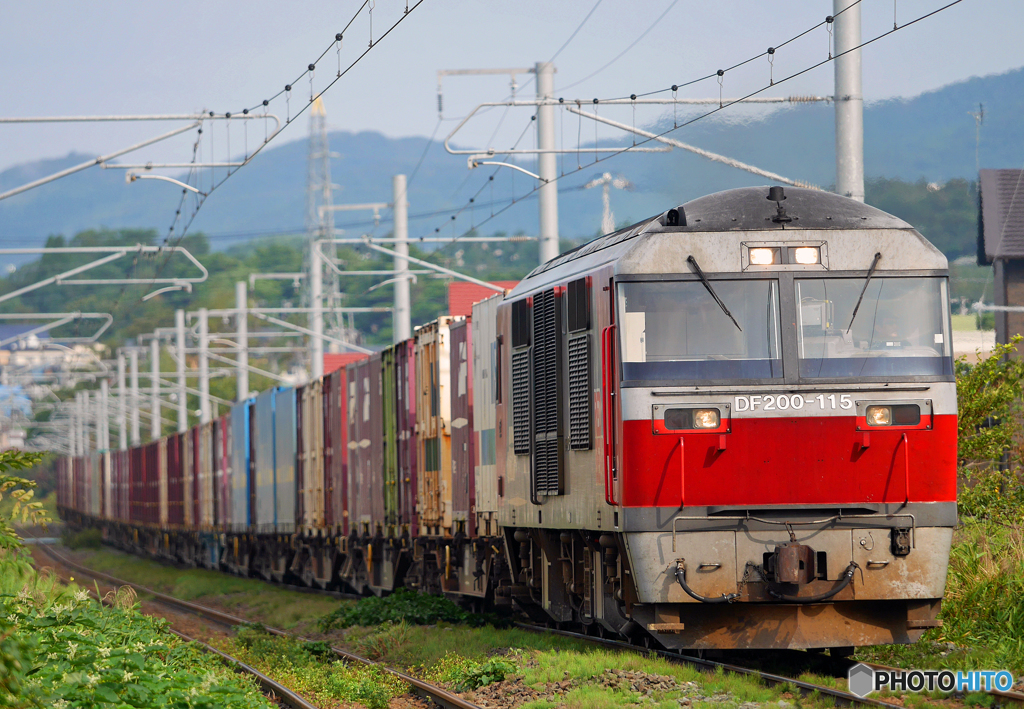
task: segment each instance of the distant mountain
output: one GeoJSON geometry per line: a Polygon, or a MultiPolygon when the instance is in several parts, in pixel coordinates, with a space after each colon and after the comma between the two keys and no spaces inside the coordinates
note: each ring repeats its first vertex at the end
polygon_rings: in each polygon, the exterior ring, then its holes
{"type": "MultiPolygon", "coordinates": [[[[975,179],[975,119],[968,114],[985,104],[985,120],[981,130],[980,161],[983,167],[1018,166],[1024,158],[1024,68],[1003,74],[971,79],[911,98],[872,103],[865,108],[865,163],[867,176],[943,183],[954,178],[975,179]]],[[[502,169],[489,184],[487,167],[468,173],[463,157],[448,155],[437,142],[428,148],[426,138],[390,139],[373,132],[330,134],[331,149],[342,156],[333,163],[336,202],[390,201],[392,174],[411,172],[423,154],[423,162],[409,188],[411,236],[459,233],[492,214],[491,200],[499,207],[532,185],[529,177],[502,169]],[[445,213],[419,219],[416,215],[460,207],[483,185],[472,211],[460,214],[454,225],[445,213]]],[[[170,225],[178,198],[174,187],[156,182],[125,185],[123,172],[93,168],[0,203],[0,242],[10,245],[38,245],[50,234],[70,235],[87,228],[153,227],[163,234],[170,225]]],[[[560,181],[560,228],[563,237],[575,239],[596,234],[601,221],[599,192],[579,189],[586,181],[605,170],[626,175],[637,186],[633,192],[614,192],[612,205],[619,222],[636,220],[697,196],[730,187],[765,183],[764,179],[676,150],[667,154],[626,154],[560,181]]],[[[307,147],[302,125],[290,128],[292,142],[274,145],[209,198],[192,228],[210,233],[212,248],[223,248],[257,235],[301,229],[304,220],[307,147]]],[[[678,139],[790,177],[829,187],[834,181],[834,114],[831,105],[791,106],[745,122],[705,120],[673,133],[678,139]]],[[[89,158],[76,154],[17,166],[0,173],[0,192],[89,158]]],[[[482,230],[532,233],[537,229],[536,201],[529,198],[486,224],[482,230]]],[[[356,236],[372,226],[368,212],[338,214],[337,223],[356,236]]],[[[966,233],[949,238],[967,243],[974,235],[966,233]]]]}

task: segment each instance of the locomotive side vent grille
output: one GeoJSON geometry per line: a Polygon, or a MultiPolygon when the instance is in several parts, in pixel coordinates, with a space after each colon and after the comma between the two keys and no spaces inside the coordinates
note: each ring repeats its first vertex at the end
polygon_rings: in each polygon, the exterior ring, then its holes
{"type": "Polygon", "coordinates": [[[587,334],[569,340],[568,347],[569,428],[570,448],[574,450],[589,450],[592,446],[591,436],[590,377],[591,362],[590,357],[590,340],[587,334]]]}
{"type": "Polygon", "coordinates": [[[561,374],[562,300],[556,296],[555,288],[534,296],[533,308],[532,367],[533,410],[532,415],[534,441],[533,480],[535,496],[562,494],[561,435],[561,401],[562,381],[561,374]]]}
{"type": "Polygon", "coordinates": [[[529,370],[530,354],[529,350],[523,350],[512,354],[512,415],[514,452],[518,455],[526,455],[530,453],[530,438],[529,385],[530,375],[529,370]]]}

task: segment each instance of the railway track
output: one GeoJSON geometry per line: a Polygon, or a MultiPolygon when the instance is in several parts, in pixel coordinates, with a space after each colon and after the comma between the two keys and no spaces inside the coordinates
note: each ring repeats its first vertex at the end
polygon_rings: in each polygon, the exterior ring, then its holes
{"type": "MultiPolygon", "coordinates": [[[[747,665],[713,660],[661,649],[642,647],[622,641],[596,637],[572,631],[527,623],[516,623],[517,627],[536,632],[552,633],[615,649],[644,653],[654,653],[669,661],[712,671],[718,670],[757,678],[773,685],[786,685],[794,687],[805,696],[815,693],[832,698],[838,706],[861,706],[888,709],[903,703],[861,697],[841,690],[765,671],[754,662],[747,665]]],[[[63,557],[47,545],[39,545],[45,553],[59,563],[91,577],[121,586],[129,586],[165,604],[200,616],[229,628],[248,622],[244,619],[164,594],[83,566],[63,557]]],[[[445,690],[336,647],[331,647],[332,652],[346,661],[378,666],[410,685],[415,693],[430,699],[446,709],[470,709],[479,707],[445,690]]],[[[984,693],[994,696],[1001,704],[1007,701],[1024,706],[1024,693],[991,690],[984,693]]],[[[831,673],[842,677],[853,663],[846,660],[838,660],[831,663],[831,673]]],[[[800,651],[780,651],[795,662],[806,664],[811,655],[800,651]]],[[[864,662],[873,669],[890,671],[898,668],[875,663],[864,662]]],[[[269,633],[283,637],[293,637],[289,632],[267,627],[269,633]]],[[[356,595],[333,592],[331,596],[341,598],[360,598],[356,595]]],[[[301,588],[306,592],[321,593],[318,589],[301,588]]]]}
{"type": "MultiPolygon", "coordinates": [[[[232,628],[250,622],[245,619],[210,608],[173,597],[134,583],[88,568],[66,558],[47,546],[40,545],[41,549],[56,562],[69,569],[112,585],[130,587],[164,605],[194,614],[223,626],[232,628]]],[[[481,709],[480,707],[447,690],[376,662],[334,646],[330,650],[339,658],[348,662],[378,667],[409,685],[413,693],[423,697],[446,709],[481,709]]],[[[282,701],[296,709],[316,709],[313,705],[255,669],[203,642],[174,631],[183,638],[197,642],[207,650],[215,653],[244,672],[252,674],[265,688],[264,679],[288,695],[272,690],[282,701]],[[293,703],[291,697],[298,703],[293,703]]],[[[273,635],[307,641],[307,639],[276,628],[266,627],[267,632],[273,635]]]]}

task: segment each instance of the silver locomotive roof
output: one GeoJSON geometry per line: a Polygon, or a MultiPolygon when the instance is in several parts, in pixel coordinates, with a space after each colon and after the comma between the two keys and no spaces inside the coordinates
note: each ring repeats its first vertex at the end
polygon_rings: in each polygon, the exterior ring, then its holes
{"type": "Polygon", "coordinates": [[[596,238],[537,267],[508,295],[513,296],[533,290],[548,282],[572,277],[576,273],[589,270],[601,264],[619,260],[632,250],[638,237],[672,233],[685,234],[743,232],[759,232],[772,239],[783,240],[797,238],[793,231],[806,232],[865,230],[898,230],[913,232],[942,263],[928,264],[933,268],[946,268],[945,259],[906,222],[892,215],[858,201],[827,192],[803,188],[762,186],[728,190],[701,197],[615,232],[596,238]]]}

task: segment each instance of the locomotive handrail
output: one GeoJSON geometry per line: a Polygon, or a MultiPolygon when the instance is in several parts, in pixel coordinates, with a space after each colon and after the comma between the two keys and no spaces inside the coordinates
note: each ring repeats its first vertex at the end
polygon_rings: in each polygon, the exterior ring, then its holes
{"type": "Polygon", "coordinates": [[[680,492],[680,508],[685,507],[685,437],[680,435],[679,439],[680,461],[680,483],[681,487],[680,492]]]}
{"type": "Polygon", "coordinates": [[[909,441],[907,432],[902,433],[902,442],[904,447],[905,467],[905,500],[902,506],[906,506],[909,502],[910,469],[909,450],[909,441]]]}
{"type": "Polygon", "coordinates": [[[602,329],[602,407],[604,435],[605,495],[606,504],[617,506],[614,493],[615,471],[614,426],[614,336],[617,326],[613,324],[602,329]]]}
{"type": "Polygon", "coordinates": [[[748,514],[742,515],[703,515],[679,515],[674,518],[672,524],[672,551],[676,552],[676,536],[678,532],[677,522],[690,520],[705,522],[723,520],[721,521],[731,520],[739,522],[752,521],[768,524],[784,526],[798,526],[821,524],[849,519],[880,519],[909,518],[911,525],[911,548],[916,548],[916,518],[914,514],[909,513],[839,514],[816,520],[775,520],[752,516],[748,514]]]}

